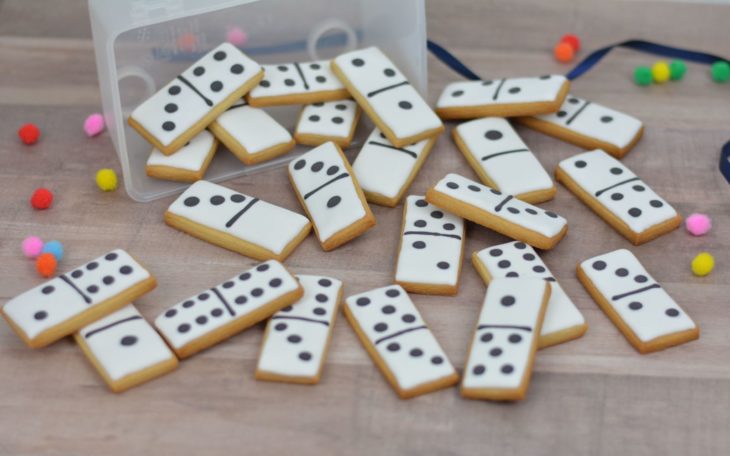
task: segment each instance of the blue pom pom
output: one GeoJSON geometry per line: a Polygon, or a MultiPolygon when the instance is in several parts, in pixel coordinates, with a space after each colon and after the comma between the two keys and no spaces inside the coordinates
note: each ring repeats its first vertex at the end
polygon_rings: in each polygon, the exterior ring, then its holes
{"type": "Polygon", "coordinates": [[[42,251],[42,253],[51,253],[55,257],[58,262],[60,262],[64,254],[64,250],[63,246],[60,241],[53,240],[44,244],[42,251]]]}

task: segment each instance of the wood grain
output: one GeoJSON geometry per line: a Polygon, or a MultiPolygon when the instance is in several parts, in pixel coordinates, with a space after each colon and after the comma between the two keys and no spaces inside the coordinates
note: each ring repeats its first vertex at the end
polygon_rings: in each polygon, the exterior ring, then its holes
{"type": "MultiPolygon", "coordinates": [[[[331,352],[320,384],[314,387],[254,381],[254,369],[264,327],[260,325],[182,363],[177,372],[120,395],[113,395],[69,338],[37,352],[27,349],[6,325],[0,325],[0,454],[280,454],[517,454],[644,455],[667,454],[717,455],[730,453],[730,253],[729,187],[716,168],[720,145],[728,140],[730,86],[712,83],[707,67],[691,64],[684,81],[642,88],[630,81],[635,65],[654,63],[656,57],[620,50],[572,86],[576,94],[634,115],[646,123],[646,135],[624,161],[684,215],[703,211],[713,216],[715,229],[705,238],[690,238],[682,229],[635,248],[562,187],[546,207],[566,217],[571,227],[566,239],[543,257],[591,325],[584,338],[539,352],[527,400],[518,404],[495,404],[461,399],[455,387],[408,401],[399,400],[342,318],[335,328],[331,352]],[[575,278],[574,267],[582,259],[620,247],[630,248],[702,328],[701,340],[658,353],[640,356],[595,305],[575,278]],[[689,271],[690,258],[703,249],[716,255],[717,268],[708,278],[694,278],[689,271]]],[[[99,167],[120,167],[108,136],[87,140],[80,126],[86,115],[98,109],[99,97],[85,1],[0,0],[0,233],[0,303],[40,282],[31,265],[20,253],[20,241],[29,234],[63,241],[67,252],[61,267],[67,269],[116,246],[126,249],[156,274],[160,286],[137,302],[140,312],[151,319],[166,307],[253,264],[250,259],[210,245],[165,226],[161,216],[173,197],[142,205],[131,201],[122,190],[104,195],[97,190],[92,176],[99,167]],[[53,209],[33,212],[27,201],[33,189],[45,185],[57,194],[53,209]],[[24,122],[36,122],[43,130],[42,142],[32,147],[20,146],[14,131],[24,122]]],[[[429,37],[448,47],[484,77],[516,76],[568,71],[552,59],[550,50],[560,33],[578,32],[586,50],[635,37],[728,55],[728,5],[646,1],[432,0],[427,4],[429,37]]],[[[359,239],[327,254],[311,235],[286,262],[293,272],[332,275],[344,281],[346,296],[391,282],[402,210],[372,206],[378,225],[359,239]]],[[[414,296],[414,301],[454,364],[461,369],[485,288],[470,264],[464,266],[460,294],[454,298],[414,296]]],[[[448,136],[443,134],[410,191],[419,194],[449,171],[476,178],[448,136]]],[[[227,185],[301,212],[287,179],[285,167],[260,175],[235,179],[227,185]]],[[[548,170],[581,149],[518,126],[518,131],[548,170]]],[[[465,254],[508,239],[470,224],[465,254]]],[[[443,86],[459,77],[430,57],[430,101],[434,101],[443,86]]]]}

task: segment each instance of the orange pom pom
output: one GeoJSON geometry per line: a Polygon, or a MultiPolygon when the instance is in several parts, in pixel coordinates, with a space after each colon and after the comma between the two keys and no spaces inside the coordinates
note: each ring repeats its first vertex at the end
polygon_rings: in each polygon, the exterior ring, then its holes
{"type": "Polygon", "coordinates": [[[51,253],[43,253],[37,257],[36,262],[36,269],[39,274],[44,277],[48,278],[52,277],[55,273],[57,266],[57,261],[55,256],[51,253]]]}
{"type": "Polygon", "coordinates": [[[575,51],[569,43],[565,42],[561,42],[556,45],[554,49],[554,55],[556,59],[560,62],[566,63],[571,61],[575,55],[575,51]]]}

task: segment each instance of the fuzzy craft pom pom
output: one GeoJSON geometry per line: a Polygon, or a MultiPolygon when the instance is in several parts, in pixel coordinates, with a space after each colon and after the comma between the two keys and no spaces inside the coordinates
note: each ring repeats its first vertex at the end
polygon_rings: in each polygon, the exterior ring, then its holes
{"type": "Polygon", "coordinates": [[[48,278],[52,277],[55,273],[57,265],[57,261],[54,255],[50,253],[44,253],[37,257],[36,262],[36,269],[39,274],[43,277],[48,278]]]}
{"type": "Polygon", "coordinates": [[[44,246],[42,239],[36,236],[27,236],[22,242],[22,250],[25,257],[33,259],[40,255],[44,246]]]}
{"type": "Polygon", "coordinates": [[[685,224],[687,231],[691,234],[695,236],[702,236],[706,234],[710,231],[712,227],[712,223],[711,219],[708,215],[700,213],[694,213],[687,217],[685,224]]]}
{"type": "Polygon", "coordinates": [[[49,190],[45,188],[39,188],[34,191],[31,197],[30,201],[31,205],[34,209],[41,210],[47,209],[52,205],[53,201],[53,193],[49,190]]]}
{"type": "Polygon", "coordinates": [[[99,113],[93,113],[86,118],[83,125],[83,129],[85,133],[88,137],[93,137],[98,135],[104,131],[105,127],[105,122],[103,116],[99,113]]]}

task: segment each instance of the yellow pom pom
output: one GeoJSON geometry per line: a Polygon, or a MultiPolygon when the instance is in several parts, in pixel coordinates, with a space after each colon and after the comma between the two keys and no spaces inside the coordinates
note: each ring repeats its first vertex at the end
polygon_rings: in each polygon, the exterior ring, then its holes
{"type": "Polygon", "coordinates": [[[96,174],[96,182],[99,188],[103,191],[112,191],[116,190],[118,182],[117,181],[117,177],[115,171],[112,169],[104,168],[106,169],[100,169],[96,174]]]}
{"type": "Polygon", "coordinates": [[[664,61],[658,61],[653,65],[651,70],[652,74],[653,80],[658,83],[663,83],[669,80],[671,73],[669,65],[664,61]]]}
{"type": "Polygon", "coordinates": [[[714,266],[714,258],[710,253],[706,252],[701,252],[692,260],[691,267],[693,273],[697,276],[703,277],[709,274],[713,270],[714,266]]]}

